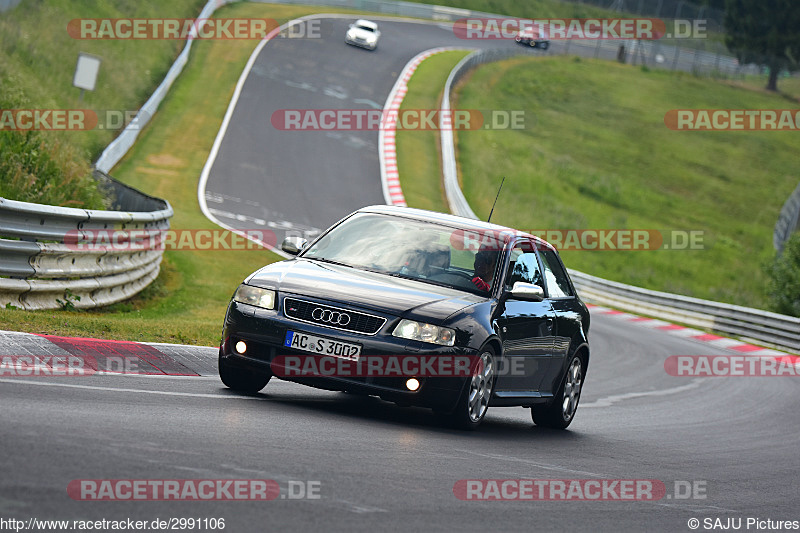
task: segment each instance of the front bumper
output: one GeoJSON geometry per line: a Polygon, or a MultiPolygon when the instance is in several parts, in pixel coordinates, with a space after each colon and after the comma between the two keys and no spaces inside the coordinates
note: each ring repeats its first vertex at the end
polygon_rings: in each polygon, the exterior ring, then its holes
{"type": "Polygon", "coordinates": [[[375,50],[377,46],[377,41],[370,44],[369,42],[356,39],[351,39],[347,36],[344,41],[348,44],[360,47],[369,50],[375,50]]]}
{"type": "MultiPolygon", "coordinates": [[[[334,329],[292,319],[285,316],[280,309],[268,310],[232,301],[228,308],[223,329],[220,356],[226,364],[264,375],[270,375],[322,389],[345,391],[379,396],[385,400],[449,411],[453,409],[467,381],[467,377],[440,375],[426,376],[404,375],[370,376],[330,375],[299,376],[287,373],[280,363],[290,356],[317,357],[312,353],[285,347],[284,342],[288,330],[296,331],[349,343],[361,345],[361,356],[449,356],[462,355],[477,357],[478,351],[472,348],[439,346],[395,337],[390,334],[401,318],[384,315],[388,320],[374,336],[334,329]],[[409,377],[416,377],[420,383],[419,389],[412,392],[404,384],[409,377]],[[244,341],[248,347],[244,354],[237,353],[234,347],[238,341],[244,341]]],[[[319,302],[324,305],[334,305],[334,302],[319,302]]]]}

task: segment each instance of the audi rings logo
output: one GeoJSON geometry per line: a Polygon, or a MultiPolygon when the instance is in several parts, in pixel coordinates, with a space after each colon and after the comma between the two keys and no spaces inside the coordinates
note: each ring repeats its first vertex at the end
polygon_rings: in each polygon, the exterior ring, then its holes
{"type": "Polygon", "coordinates": [[[312,311],[312,318],[317,321],[327,323],[332,325],[345,326],[349,324],[351,319],[347,313],[325,309],[318,307],[312,311]]]}

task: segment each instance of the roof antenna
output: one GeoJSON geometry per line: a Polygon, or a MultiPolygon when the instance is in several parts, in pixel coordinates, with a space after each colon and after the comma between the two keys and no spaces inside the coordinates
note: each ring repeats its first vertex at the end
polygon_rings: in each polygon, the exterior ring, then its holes
{"type": "Polygon", "coordinates": [[[490,222],[497,201],[504,182],[505,181],[505,177],[502,178],[501,184],[499,188],[489,216],[486,222],[490,222]]]}

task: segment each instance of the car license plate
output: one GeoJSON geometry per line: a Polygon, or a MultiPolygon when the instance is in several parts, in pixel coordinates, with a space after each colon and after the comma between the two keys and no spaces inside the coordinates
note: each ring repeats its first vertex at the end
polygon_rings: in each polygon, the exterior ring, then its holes
{"type": "Polygon", "coordinates": [[[286,347],[298,350],[356,361],[359,359],[361,352],[361,345],[355,344],[347,343],[332,339],[312,335],[305,333],[288,330],[286,334],[284,345],[286,347]]]}

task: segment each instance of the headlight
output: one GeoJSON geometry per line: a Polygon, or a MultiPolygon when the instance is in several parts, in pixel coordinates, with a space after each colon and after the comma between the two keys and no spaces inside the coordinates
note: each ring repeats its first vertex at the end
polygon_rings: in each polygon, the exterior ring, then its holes
{"type": "Polygon", "coordinates": [[[255,287],[244,284],[241,284],[237,289],[233,297],[234,301],[259,307],[267,309],[274,309],[275,303],[276,292],[272,290],[255,287]]]}
{"type": "Polygon", "coordinates": [[[414,340],[448,346],[454,346],[455,333],[454,330],[429,324],[403,319],[393,331],[393,336],[414,340]]]}

